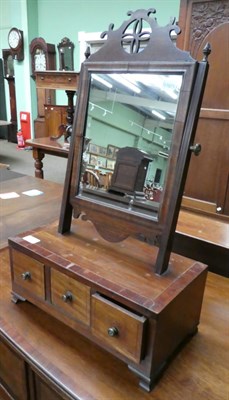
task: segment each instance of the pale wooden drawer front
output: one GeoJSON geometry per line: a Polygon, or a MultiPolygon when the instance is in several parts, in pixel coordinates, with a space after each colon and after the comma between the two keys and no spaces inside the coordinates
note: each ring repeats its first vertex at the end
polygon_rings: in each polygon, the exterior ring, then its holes
{"type": "Polygon", "coordinates": [[[13,260],[13,282],[18,285],[29,291],[34,295],[39,297],[43,299],[45,298],[44,275],[44,264],[16,250],[12,250],[13,260]]]}
{"type": "Polygon", "coordinates": [[[78,282],[70,277],[63,274],[56,270],[52,269],[51,272],[51,298],[52,304],[60,308],[72,317],[85,324],[88,325],[90,324],[90,287],[78,282]],[[67,298],[69,294],[71,298],[67,298]]]}
{"type": "Polygon", "coordinates": [[[118,352],[127,357],[135,362],[140,362],[142,356],[144,327],[146,320],[146,318],[137,315],[119,306],[95,293],[92,297],[92,334],[103,341],[102,342],[118,351],[118,352]]]}
{"type": "Polygon", "coordinates": [[[37,88],[56,89],[73,90],[77,90],[79,78],[79,74],[75,73],[66,73],[60,74],[53,73],[55,74],[38,73],[36,79],[36,84],[37,88]]]}

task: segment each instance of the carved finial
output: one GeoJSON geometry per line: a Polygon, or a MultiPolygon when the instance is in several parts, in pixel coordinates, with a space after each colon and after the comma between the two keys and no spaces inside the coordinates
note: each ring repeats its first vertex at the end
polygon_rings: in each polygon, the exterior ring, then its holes
{"type": "Polygon", "coordinates": [[[86,49],[85,53],[84,54],[86,59],[88,59],[89,58],[91,54],[90,50],[90,46],[89,45],[86,49]]]}
{"type": "Polygon", "coordinates": [[[210,43],[207,43],[204,48],[203,50],[203,54],[204,56],[203,61],[206,62],[208,61],[208,56],[210,55],[211,51],[211,47],[210,43]]]}

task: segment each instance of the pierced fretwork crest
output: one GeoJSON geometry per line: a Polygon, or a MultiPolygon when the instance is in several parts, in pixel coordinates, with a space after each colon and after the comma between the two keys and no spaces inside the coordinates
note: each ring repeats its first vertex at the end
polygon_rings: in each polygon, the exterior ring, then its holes
{"type": "Polygon", "coordinates": [[[141,58],[141,53],[144,53],[144,58],[149,55],[152,60],[164,60],[168,53],[174,55],[174,60],[190,60],[190,53],[182,51],[175,47],[171,39],[171,32],[175,32],[178,36],[180,29],[173,18],[169,24],[164,27],[159,26],[156,19],[153,15],[157,11],[153,8],[146,10],[129,11],[127,15],[131,17],[128,21],[124,21],[120,28],[114,31],[114,24],[110,23],[108,30],[101,33],[101,38],[107,37],[107,40],[100,50],[91,56],[91,61],[96,61],[98,52],[100,60],[102,56],[105,60],[120,59],[124,60],[126,59],[141,58]],[[160,46],[158,46],[158,39],[160,36],[160,46]]]}

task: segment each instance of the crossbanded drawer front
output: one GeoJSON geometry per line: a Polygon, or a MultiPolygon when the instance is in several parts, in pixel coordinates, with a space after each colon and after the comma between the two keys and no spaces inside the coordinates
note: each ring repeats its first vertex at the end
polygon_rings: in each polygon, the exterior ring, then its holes
{"type": "Polygon", "coordinates": [[[12,250],[13,270],[13,283],[20,286],[30,292],[31,292],[32,296],[36,296],[44,300],[45,298],[44,270],[44,264],[18,251],[14,249],[12,250]]]}
{"type": "Polygon", "coordinates": [[[60,309],[73,318],[87,325],[91,324],[90,323],[90,287],[85,285],[58,271],[54,269],[51,269],[51,303],[60,309]]]}
{"type": "Polygon", "coordinates": [[[98,294],[94,294],[92,297],[92,317],[91,329],[94,336],[100,339],[103,343],[112,348],[126,357],[131,360],[138,363],[140,362],[143,356],[143,345],[144,329],[146,325],[146,318],[135,314],[116,304],[111,301],[104,298],[98,294]]]}

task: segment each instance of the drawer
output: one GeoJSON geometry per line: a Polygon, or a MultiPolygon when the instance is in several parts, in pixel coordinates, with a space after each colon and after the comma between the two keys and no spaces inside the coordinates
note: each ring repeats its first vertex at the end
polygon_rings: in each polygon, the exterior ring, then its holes
{"type": "Polygon", "coordinates": [[[30,292],[34,295],[43,299],[45,298],[44,272],[44,264],[18,251],[13,249],[12,251],[13,269],[13,275],[12,279],[14,284],[18,285],[24,289],[30,292]]]}
{"type": "Polygon", "coordinates": [[[45,71],[47,72],[40,72],[36,73],[36,84],[37,88],[56,89],[71,90],[76,91],[78,87],[79,77],[79,73],[73,72],[60,72],[52,71],[54,72],[49,72],[45,71]]]}
{"type": "Polygon", "coordinates": [[[72,278],[67,276],[60,272],[54,269],[51,269],[51,303],[69,315],[73,318],[87,325],[90,325],[90,287],[78,282],[72,278]]]}
{"type": "Polygon", "coordinates": [[[131,360],[138,363],[143,356],[144,334],[146,323],[146,318],[142,316],[139,316],[134,313],[127,310],[111,301],[104,298],[97,294],[92,295],[92,324],[91,326],[93,335],[101,340],[104,344],[117,351],[131,360]]]}

